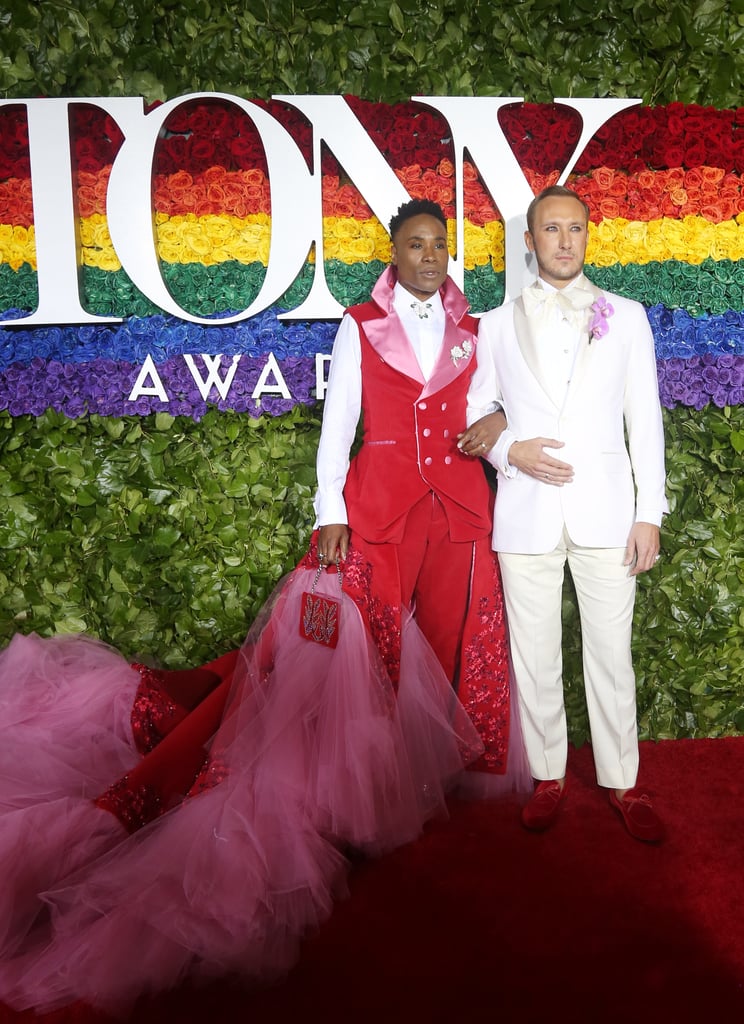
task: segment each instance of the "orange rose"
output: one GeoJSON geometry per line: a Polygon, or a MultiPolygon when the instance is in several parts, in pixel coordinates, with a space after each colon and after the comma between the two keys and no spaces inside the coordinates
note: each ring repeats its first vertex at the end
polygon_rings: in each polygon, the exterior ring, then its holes
{"type": "Polygon", "coordinates": [[[208,183],[206,190],[206,199],[212,203],[219,207],[219,212],[223,212],[226,202],[226,197],[224,187],[215,179],[208,183]]]}
{"type": "Polygon", "coordinates": [[[714,184],[718,184],[723,178],[725,173],[722,168],[716,167],[702,166],[700,169],[703,179],[714,184]]]}
{"type": "Polygon", "coordinates": [[[78,186],[86,186],[90,188],[94,188],[97,179],[97,175],[89,171],[81,170],[77,173],[78,186]]]}
{"type": "Polygon", "coordinates": [[[735,215],[736,211],[733,201],[719,199],[716,203],[708,201],[701,205],[700,212],[705,219],[716,223],[720,223],[731,218],[735,215]]]}
{"type": "Polygon", "coordinates": [[[180,170],[168,176],[168,185],[171,190],[175,192],[183,191],[192,188],[194,183],[191,175],[186,170],[180,170]]]}
{"type": "Polygon", "coordinates": [[[166,188],[163,187],[154,189],[153,196],[154,209],[158,212],[161,212],[170,215],[176,213],[176,203],[170,190],[166,188]]]}
{"type": "Polygon", "coordinates": [[[623,198],[627,196],[628,184],[627,176],[618,172],[611,183],[607,191],[608,195],[618,198],[623,198]]]}
{"type": "Polygon", "coordinates": [[[605,191],[609,189],[613,182],[615,177],[615,171],[609,167],[602,166],[592,171],[591,176],[601,190],[605,191]]]}
{"type": "Polygon", "coordinates": [[[421,167],[417,164],[412,164],[403,168],[399,168],[394,171],[406,190],[410,192],[413,187],[420,181],[421,175],[421,167]]]}
{"type": "Polygon", "coordinates": [[[106,211],[100,209],[94,189],[90,187],[82,186],[77,189],[77,198],[78,212],[79,216],[85,218],[97,213],[102,213],[106,211]]]}
{"type": "Polygon", "coordinates": [[[110,176],[111,170],[111,165],[108,165],[102,169],[97,176],[94,188],[99,201],[105,204],[110,176]]]}
{"type": "Polygon", "coordinates": [[[429,184],[426,188],[426,198],[438,203],[443,209],[454,202],[454,191],[452,188],[444,189],[439,182],[429,184]]]}
{"type": "Polygon", "coordinates": [[[227,173],[224,167],[217,165],[208,168],[202,173],[201,177],[206,185],[216,182],[220,182],[223,181],[227,173]]]}
{"type": "Polygon", "coordinates": [[[264,186],[266,183],[266,177],[263,171],[257,168],[252,168],[240,172],[241,176],[246,183],[254,186],[264,186]]]}
{"type": "Polygon", "coordinates": [[[607,197],[600,200],[598,207],[599,212],[602,217],[608,219],[614,219],[620,216],[620,209],[619,205],[615,199],[611,197],[607,197]]]}
{"type": "Polygon", "coordinates": [[[340,187],[338,175],[324,174],[322,178],[321,187],[322,195],[324,199],[328,196],[336,193],[340,187]]]}

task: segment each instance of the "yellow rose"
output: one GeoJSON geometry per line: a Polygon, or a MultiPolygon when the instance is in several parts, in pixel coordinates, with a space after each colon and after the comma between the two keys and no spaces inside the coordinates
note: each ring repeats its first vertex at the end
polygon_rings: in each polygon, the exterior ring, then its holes
{"type": "Polygon", "coordinates": [[[99,255],[98,265],[101,270],[109,272],[114,272],[120,270],[122,266],[113,248],[100,252],[99,255]]]}
{"type": "Polygon", "coordinates": [[[617,249],[617,232],[614,221],[604,219],[598,224],[590,223],[587,245],[586,261],[596,266],[610,266],[619,261],[619,257],[617,249]]]}
{"type": "Polygon", "coordinates": [[[232,259],[233,258],[226,248],[217,246],[211,247],[206,255],[204,255],[200,261],[203,266],[213,266],[232,259]]]}
{"type": "Polygon", "coordinates": [[[32,225],[28,228],[17,225],[15,226],[4,226],[10,230],[4,230],[0,239],[0,259],[8,264],[12,269],[17,271],[26,262],[36,269],[35,233],[32,225]]]}
{"type": "Polygon", "coordinates": [[[156,236],[159,247],[165,245],[172,247],[180,247],[181,243],[181,225],[177,224],[172,219],[156,225],[156,236]]]}
{"type": "Polygon", "coordinates": [[[353,218],[339,217],[332,216],[323,219],[324,229],[324,235],[326,239],[331,240],[342,245],[347,240],[360,238],[361,230],[361,224],[353,218]]]}
{"type": "Polygon", "coordinates": [[[251,223],[244,221],[236,238],[231,248],[235,254],[234,258],[245,264],[261,261],[264,265],[268,264],[268,258],[270,242],[270,231],[268,227],[259,223],[251,223]]]}
{"type": "Polygon", "coordinates": [[[663,233],[663,227],[664,221],[660,219],[656,219],[648,222],[647,227],[646,248],[647,258],[648,262],[652,260],[663,261],[670,257],[669,245],[667,240],[663,233]]]}
{"type": "Polygon", "coordinates": [[[181,263],[182,248],[179,242],[175,244],[170,241],[164,241],[159,238],[157,246],[157,251],[161,260],[168,263],[181,263]]]}
{"type": "Polygon", "coordinates": [[[711,257],[717,260],[727,259],[734,261],[740,260],[744,255],[744,235],[740,225],[731,220],[716,225],[710,252],[711,257]]]}
{"type": "Polygon", "coordinates": [[[620,252],[623,262],[633,263],[647,263],[647,223],[643,221],[628,221],[625,226],[620,252]]]}
{"type": "Polygon", "coordinates": [[[383,262],[388,263],[391,256],[391,241],[388,233],[376,218],[371,218],[363,222],[365,231],[372,239],[373,245],[374,258],[383,262]]]}
{"type": "Polygon", "coordinates": [[[235,230],[233,225],[228,218],[216,215],[206,215],[200,219],[200,226],[204,234],[215,246],[219,246],[227,241],[235,235],[235,230]]]}
{"type": "Polygon", "coordinates": [[[487,222],[484,226],[485,233],[488,240],[489,250],[491,254],[491,265],[493,270],[498,273],[504,271],[505,267],[505,234],[502,220],[493,220],[487,222]]]}
{"type": "Polygon", "coordinates": [[[204,258],[208,257],[211,247],[210,241],[203,230],[201,224],[197,223],[188,223],[183,225],[181,235],[183,246],[185,262],[203,262],[204,258]]]}
{"type": "Polygon", "coordinates": [[[687,215],[682,220],[682,236],[681,248],[677,250],[677,258],[683,258],[689,263],[698,264],[712,255],[715,245],[717,225],[697,216],[687,215]]]}
{"type": "Polygon", "coordinates": [[[464,256],[463,265],[466,270],[472,270],[477,266],[487,265],[491,257],[489,241],[483,229],[473,224],[466,219],[464,223],[463,239],[464,243],[464,256]]]}
{"type": "Polygon", "coordinates": [[[342,258],[346,263],[359,262],[369,262],[374,256],[374,244],[372,240],[368,238],[360,237],[349,241],[345,247],[344,254],[342,258]]]}

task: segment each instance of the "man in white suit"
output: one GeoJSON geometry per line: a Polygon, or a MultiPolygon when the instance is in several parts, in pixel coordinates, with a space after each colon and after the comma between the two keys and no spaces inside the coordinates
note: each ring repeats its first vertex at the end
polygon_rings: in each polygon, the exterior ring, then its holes
{"type": "Polygon", "coordinates": [[[479,332],[479,361],[471,392],[470,426],[459,442],[468,454],[482,454],[490,442],[486,420],[476,422],[498,399],[507,414],[508,426],[485,456],[499,472],[493,536],[502,571],[514,667],[527,752],[536,789],[521,814],[524,826],[539,832],[554,824],[566,797],[567,738],[562,679],[561,593],[566,562],[575,583],[581,618],[585,685],[597,779],[634,838],[659,842],[665,831],[647,795],[636,788],[638,761],[635,684],[630,647],[636,576],[652,568],[659,553],[659,526],[667,505],[664,493],[664,441],[652,334],[641,304],[597,289],[583,274],[590,211],[574,192],[554,185],[537,196],[528,209],[525,241],[537,260],[538,280],[514,301],[483,316],[479,332]]]}

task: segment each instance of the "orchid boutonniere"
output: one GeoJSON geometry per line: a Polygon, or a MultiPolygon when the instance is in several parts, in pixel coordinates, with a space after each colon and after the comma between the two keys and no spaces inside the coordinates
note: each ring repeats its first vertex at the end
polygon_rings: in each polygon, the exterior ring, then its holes
{"type": "Polygon", "coordinates": [[[609,329],[608,320],[614,313],[614,307],[609,303],[604,295],[600,294],[590,307],[591,318],[589,324],[589,345],[596,338],[602,338],[608,333],[609,329]]]}
{"type": "Polygon", "coordinates": [[[473,349],[472,341],[466,340],[460,345],[455,346],[451,349],[450,354],[454,365],[457,366],[459,360],[470,356],[473,349]]]}

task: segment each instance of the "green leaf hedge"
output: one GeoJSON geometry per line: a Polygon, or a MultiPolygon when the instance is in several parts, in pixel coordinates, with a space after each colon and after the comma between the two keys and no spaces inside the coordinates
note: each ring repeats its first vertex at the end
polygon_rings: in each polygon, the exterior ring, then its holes
{"type": "Polygon", "coordinates": [[[294,564],[310,534],[319,420],[313,412],[300,407],[275,420],[211,411],[199,422],[160,414],[149,417],[68,419],[52,411],[37,419],[0,414],[0,499],[5,510],[0,525],[0,643],[17,630],[50,633],[86,630],[132,654],[155,656],[165,664],[176,665],[206,660],[238,644],[278,578],[294,564]]]}
{"type": "MultiPolygon", "coordinates": [[[[11,98],[42,95],[143,95],[150,103],[194,91],[224,91],[254,99],[281,93],[346,93],[393,103],[417,94],[518,95],[539,103],[561,96],[638,96],[648,103],[680,102],[738,107],[743,66],[744,0],[718,0],[670,5],[664,0],[509,0],[505,1],[367,0],[356,5],[318,1],[91,0],[85,5],[7,0],[0,14],[0,96],[11,98]]],[[[173,666],[205,660],[238,643],[276,580],[295,563],[310,535],[318,411],[299,408],[284,417],[257,420],[214,411],[197,423],[168,417],[68,420],[50,412],[40,419],[0,417],[0,644],[18,629],[45,634],[85,628],[133,656],[153,657],[173,666]]],[[[665,412],[671,510],[663,529],[663,560],[639,582],[635,642],[642,736],[714,736],[744,730],[743,629],[744,550],[737,512],[742,507],[741,456],[744,440],[741,408],[665,412]]],[[[568,585],[565,603],[567,703],[572,740],[587,738],[575,603],[568,585]]]]}
{"type": "Polygon", "coordinates": [[[0,15],[0,92],[7,96],[54,95],[143,95],[150,101],[168,99],[191,90],[223,90],[253,99],[277,93],[348,93],[392,103],[419,93],[454,95],[522,95],[532,102],[548,102],[559,96],[638,96],[648,103],[678,101],[738,107],[744,12],[743,0],[706,0],[671,4],[664,0],[471,0],[364,0],[357,3],[320,0],[90,0],[85,5],[49,1],[6,0],[0,15]]]}

